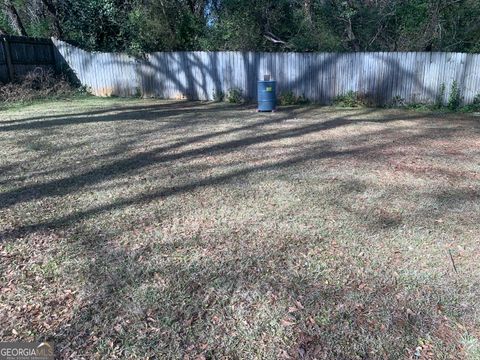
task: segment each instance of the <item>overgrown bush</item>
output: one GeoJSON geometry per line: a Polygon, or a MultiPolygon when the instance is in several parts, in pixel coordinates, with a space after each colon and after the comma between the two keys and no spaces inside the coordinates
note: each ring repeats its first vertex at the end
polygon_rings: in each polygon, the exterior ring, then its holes
{"type": "Polygon", "coordinates": [[[213,100],[216,102],[223,102],[225,99],[225,94],[222,90],[216,89],[215,89],[213,93],[213,100]]]}
{"type": "Polygon", "coordinates": [[[336,96],[334,99],[334,105],[340,107],[359,107],[366,106],[366,100],[365,102],[366,97],[361,95],[360,93],[352,91],[348,91],[347,93],[340,95],[336,96]]]}
{"type": "Polygon", "coordinates": [[[307,99],[303,96],[299,96],[295,95],[292,91],[287,91],[289,92],[282,92],[279,97],[279,104],[283,106],[294,105],[299,105],[307,103],[307,99]]]}
{"type": "Polygon", "coordinates": [[[462,100],[460,90],[457,81],[454,81],[452,84],[450,93],[447,106],[449,110],[455,111],[459,108],[462,100]]]}
{"type": "Polygon", "coordinates": [[[39,67],[25,75],[23,78],[18,81],[1,85],[0,86],[0,102],[8,103],[15,102],[21,102],[47,98],[57,98],[71,95],[74,93],[74,89],[64,76],[54,74],[52,70],[41,68],[39,67]]]}
{"type": "Polygon", "coordinates": [[[227,94],[227,101],[230,103],[239,104],[244,102],[244,98],[242,90],[238,88],[230,88],[227,94]]]}

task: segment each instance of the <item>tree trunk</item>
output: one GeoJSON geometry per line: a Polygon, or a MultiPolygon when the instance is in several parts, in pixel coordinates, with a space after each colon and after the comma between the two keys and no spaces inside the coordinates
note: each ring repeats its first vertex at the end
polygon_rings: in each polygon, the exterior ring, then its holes
{"type": "Polygon", "coordinates": [[[357,39],[353,31],[353,28],[351,20],[352,19],[348,19],[347,25],[347,29],[346,30],[349,43],[351,44],[355,52],[359,52],[360,51],[360,47],[358,43],[357,39]]]}
{"type": "Polygon", "coordinates": [[[9,0],[4,0],[4,10],[10,21],[11,25],[18,35],[24,36],[28,36],[28,35],[17,11],[15,7],[11,1],[9,0]]]}
{"type": "Polygon", "coordinates": [[[303,2],[304,14],[305,18],[307,21],[307,22],[311,24],[313,22],[312,5],[312,0],[304,0],[303,2]]]}
{"type": "Polygon", "coordinates": [[[53,18],[54,36],[57,38],[63,38],[63,33],[61,25],[58,17],[58,13],[57,9],[52,0],[40,0],[43,2],[42,3],[53,18]]]}

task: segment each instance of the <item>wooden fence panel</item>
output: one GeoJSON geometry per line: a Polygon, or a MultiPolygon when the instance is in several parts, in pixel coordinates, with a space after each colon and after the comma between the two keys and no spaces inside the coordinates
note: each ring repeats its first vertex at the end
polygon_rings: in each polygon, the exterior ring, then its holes
{"type": "Polygon", "coordinates": [[[0,83],[5,83],[9,81],[9,70],[7,66],[6,50],[5,47],[4,41],[0,41],[0,83]]]}
{"type": "Polygon", "coordinates": [[[439,95],[441,87],[445,85],[444,102],[448,99],[453,82],[457,81],[465,102],[470,102],[480,91],[480,55],[455,53],[387,53],[383,52],[361,53],[302,53],[228,52],[158,52],[149,54],[143,59],[137,59],[121,54],[87,52],[60,41],[54,40],[61,61],[68,64],[76,74],[81,83],[90,88],[94,94],[107,96],[112,95],[127,96],[139,93],[146,97],[158,97],[172,99],[212,100],[217,90],[226,93],[233,88],[241,89],[246,97],[255,99],[257,91],[257,80],[268,74],[278,81],[278,92],[292,92],[317,103],[331,103],[335,97],[351,91],[362,93],[369,102],[381,105],[395,101],[433,103],[439,95]]]}
{"type": "Polygon", "coordinates": [[[50,39],[42,39],[14,36],[0,36],[0,82],[7,82],[15,79],[20,79],[29,73],[39,68],[46,70],[56,71],[56,62],[53,43],[50,39]]]}

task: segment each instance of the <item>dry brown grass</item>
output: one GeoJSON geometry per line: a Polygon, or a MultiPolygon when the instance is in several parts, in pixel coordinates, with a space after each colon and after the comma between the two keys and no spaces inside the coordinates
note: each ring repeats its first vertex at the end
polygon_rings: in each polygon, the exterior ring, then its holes
{"type": "Polygon", "coordinates": [[[56,341],[59,358],[178,358],[435,359],[477,359],[479,354],[479,304],[480,123],[473,115],[422,114],[396,110],[340,110],[329,108],[286,108],[275,114],[256,114],[253,109],[226,105],[177,102],[85,99],[12,109],[0,113],[0,284],[0,340],[41,338],[56,341]]]}

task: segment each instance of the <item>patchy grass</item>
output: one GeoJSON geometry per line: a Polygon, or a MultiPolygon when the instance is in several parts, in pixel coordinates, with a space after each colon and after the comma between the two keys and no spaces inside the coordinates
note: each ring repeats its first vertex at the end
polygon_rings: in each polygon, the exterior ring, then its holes
{"type": "Polygon", "coordinates": [[[256,114],[252,108],[221,104],[85,98],[0,111],[0,340],[54,340],[59,358],[209,358],[428,359],[477,358],[479,350],[479,305],[480,119],[470,115],[417,113],[400,110],[343,110],[313,107],[291,108],[272,114],[256,114]]]}

